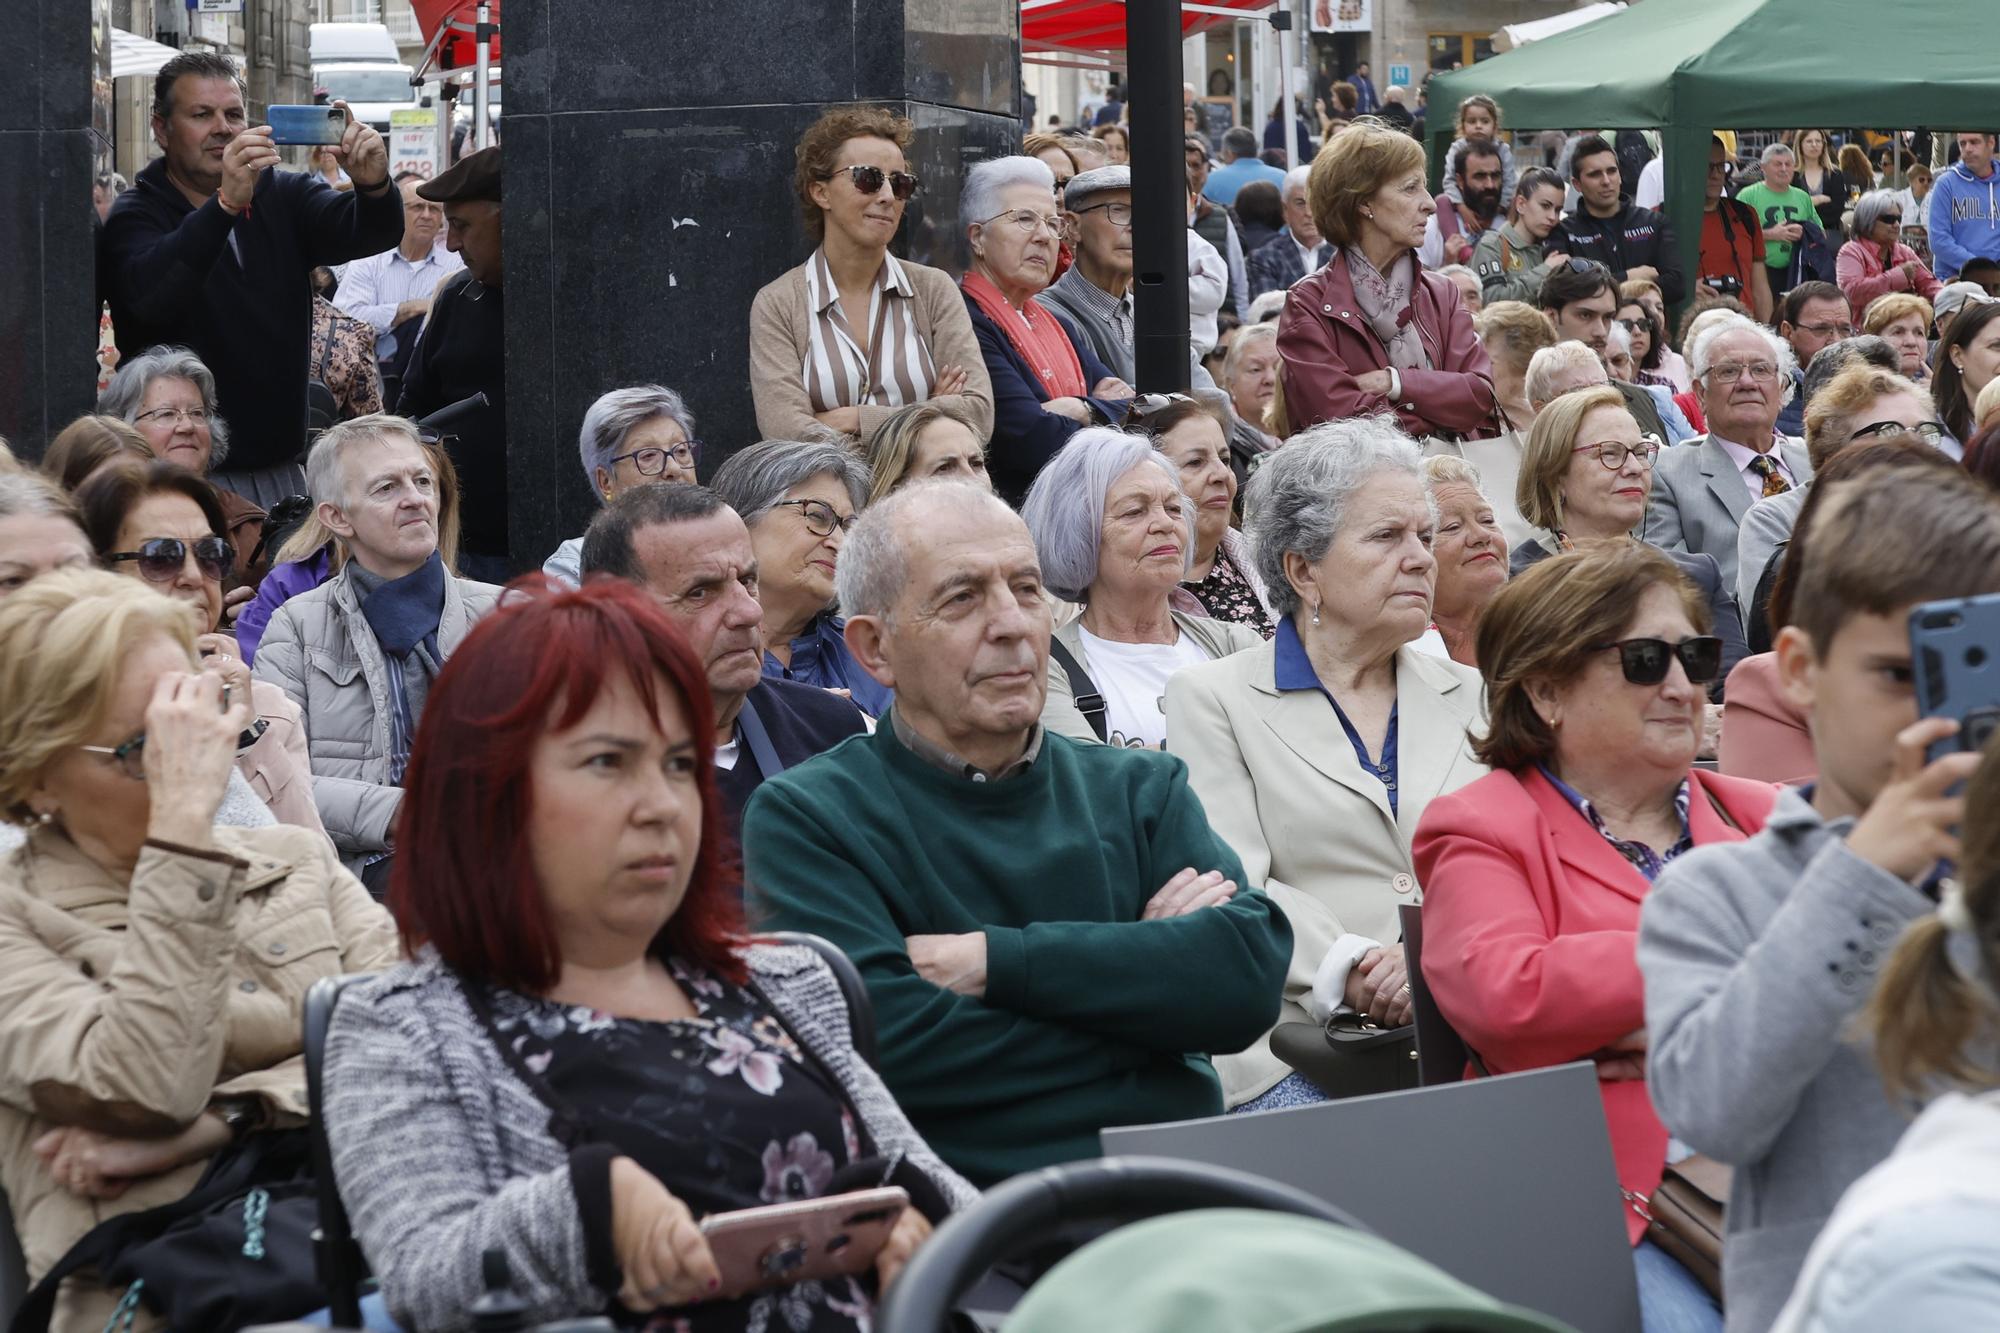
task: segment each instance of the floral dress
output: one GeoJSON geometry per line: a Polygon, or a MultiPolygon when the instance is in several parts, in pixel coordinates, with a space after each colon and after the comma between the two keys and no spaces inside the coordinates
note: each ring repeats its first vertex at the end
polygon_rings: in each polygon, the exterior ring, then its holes
{"type": "Polygon", "coordinates": [[[1241,624],[1256,631],[1268,640],[1275,634],[1275,625],[1250,583],[1224,552],[1219,549],[1208,574],[1200,581],[1183,584],[1212,618],[1241,624]]]}
{"type": "MultiPolygon", "coordinates": [[[[863,1156],[854,1116],[839,1088],[803,1053],[765,1002],[755,992],[674,961],[669,968],[698,1011],[698,1018],[659,1022],[629,1019],[506,991],[492,994],[493,1028],[578,1116],[592,1137],[640,1163],[699,1217],[713,1213],[822,1196],[838,1170],[863,1156]]],[[[615,1303],[607,1313],[619,1327],[653,1333],[850,1333],[868,1329],[875,1301],[859,1279],[805,1282],[742,1298],[638,1316],[615,1303]]]]}

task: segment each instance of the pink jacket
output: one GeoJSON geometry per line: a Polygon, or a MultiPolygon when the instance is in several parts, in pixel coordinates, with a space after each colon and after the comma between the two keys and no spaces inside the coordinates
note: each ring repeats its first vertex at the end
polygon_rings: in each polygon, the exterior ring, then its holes
{"type": "Polygon", "coordinates": [[[1292,286],[1279,322],[1277,345],[1281,358],[1281,381],[1290,428],[1295,432],[1320,423],[1392,409],[1401,427],[1416,437],[1439,435],[1480,438],[1498,433],[1493,424],[1496,403],[1490,363],[1454,283],[1431,272],[1420,272],[1412,296],[1412,313],[1433,369],[1401,371],[1402,402],[1357,390],[1356,377],[1389,367],[1385,346],[1366,324],[1355,301],[1345,255],[1337,248],[1328,265],[1292,286]]]}
{"type": "MultiPolygon", "coordinates": [[[[1500,770],[1430,802],[1415,833],[1411,852],[1423,890],[1424,977],[1441,1011],[1492,1075],[1519,1072],[1586,1058],[1646,1024],[1643,983],[1635,952],[1641,906],[1652,885],[1535,769],[1518,774],[1500,770]]],[[[1668,1137],[1641,1079],[1599,1082],[1619,1179],[1629,1192],[1649,1195],[1661,1179],[1668,1137]]],[[[1777,798],[1775,787],[1693,770],[1688,817],[1694,845],[1740,841],[1762,828],[1777,798]]],[[[1646,1223],[1627,1209],[1628,1238],[1636,1245],[1646,1223]]]]}
{"type": "Polygon", "coordinates": [[[1844,244],[1838,253],[1836,265],[1838,285],[1849,299],[1854,321],[1859,324],[1869,303],[1889,292],[1912,291],[1931,302],[1942,286],[1909,246],[1898,243],[1893,247],[1892,262],[1884,266],[1880,245],[1855,239],[1844,244]],[[1917,265],[1914,280],[1901,266],[1908,263],[1917,265]]]}
{"type": "Polygon", "coordinates": [[[1763,653],[1743,658],[1727,678],[1718,771],[1736,777],[1794,785],[1812,781],[1817,776],[1817,762],[1806,714],[1786,695],[1778,676],[1775,653],[1763,653]]]}

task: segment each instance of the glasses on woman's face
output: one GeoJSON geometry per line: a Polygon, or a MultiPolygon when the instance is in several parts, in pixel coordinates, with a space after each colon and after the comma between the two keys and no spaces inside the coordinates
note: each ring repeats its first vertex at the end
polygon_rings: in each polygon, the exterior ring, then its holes
{"type": "Polygon", "coordinates": [[[844,533],[851,529],[858,520],[858,516],[853,514],[842,517],[830,506],[820,500],[803,499],[779,501],[775,507],[797,507],[808,529],[813,535],[823,538],[831,536],[836,528],[844,533]]]}
{"type": "Polygon", "coordinates": [[[694,468],[702,442],[695,440],[686,440],[668,447],[648,446],[613,458],[609,461],[614,469],[618,463],[628,460],[633,461],[636,471],[645,476],[658,476],[664,473],[669,461],[681,468],[694,468]]]}
{"type": "Polygon", "coordinates": [[[1614,472],[1623,468],[1628,457],[1637,457],[1644,467],[1652,468],[1662,447],[1662,443],[1656,436],[1642,436],[1640,441],[1629,444],[1620,440],[1574,446],[1573,454],[1594,453],[1605,468],[1614,472]]]}
{"type": "Polygon", "coordinates": [[[177,428],[182,422],[197,428],[208,426],[211,414],[204,408],[162,407],[138,414],[134,420],[136,424],[154,424],[177,428]]]}
{"type": "Polygon", "coordinates": [[[1877,219],[1877,225],[1888,225],[1900,228],[1903,220],[1901,214],[1884,214],[1877,219]]]}
{"type": "Polygon", "coordinates": [[[1134,211],[1129,203],[1114,202],[1090,206],[1076,210],[1078,216],[1088,213],[1102,211],[1107,221],[1115,227],[1123,228],[1131,226],[1134,211]]]}
{"type": "Polygon", "coordinates": [[[1632,334],[1651,334],[1651,325],[1649,320],[1642,318],[1623,318],[1615,322],[1632,334]]]}
{"type": "MultiPolygon", "coordinates": [[[[142,731],[117,747],[82,745],[76,747],[81,751],[108,757],[126,777],[136,781],[145,781],[144,750],[147,740],[146,732],[142,731]]],[[[268,720],[260,717],[253,720],[250,726],[238,736],[237,751],[240,755],[256,743],[265,733],[269,726],[268,720]]],[[[229,696],[225,686],[224,703],[226,709],[229,696]]]]}
{"type": "Polygon", "coordinates": [[[847,174],[857,191],[866,196],[874,196],[880,192],[885,182],[889,185],[895,200],[907,201],[916,194],[921,184],[915,175],[901,171],[885,173],[882,168],[870,165],[853,165],[833,171],[829,177],[847,174]]]}
{"type": "Polygon", "coordinates": [[[1589,651],[1596,652],[1617,649],[1620,655],[1622,672],[1627,683],[1645,686],[1657,685],[1665,680],[1672,660],[1679,659],[1690,683],[1705,684],[1713,681],[1721,669],[1722,639],[1712,636],[1695,636],[1671,644],[1657,638],[1642,638],[1592,645],[1589,651]]]}
{"type": "Polygon", "coordinates": [[[1911,425],[1893,421],[1877,421],[1864,426],[1851,433],[1850,440],[1854,440],[1905,433],[1917,436],[1926,443],[1936,445],[1945,432],[1942,423],[1934,420],[1928,420],[1911,425]]]}
{"type": "Polygon", "coordinates": [[[224,538],[212,536],[189,543],[180,538],[153,538],[142,541],[135,551],[110,553],[105,558],[107,563],[136,562],[143,578],[152,583],[171,583],[182,571],[191,548],[202,578],[220,583],[233,561],[233,548],[224,538]]]}
{"type": "Polygon", "coordinates": [[[1005,222],[1031,238],[1045,229],[1059,241],[1065,236],[1069,223],[1065,215],[1059,213],[1043,214],[1031,209],[1019,209],[1001,213],[980,221],[981,226],[990,226],[996,223],[1005,222]]]}

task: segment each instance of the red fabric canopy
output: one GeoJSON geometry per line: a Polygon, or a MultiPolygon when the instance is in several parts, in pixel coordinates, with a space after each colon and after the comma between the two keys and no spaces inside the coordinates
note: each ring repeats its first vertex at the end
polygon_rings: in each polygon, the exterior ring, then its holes
{"type": "MultiPolygon", "coordinates": [[[[1027,0],[1022,11],[1022,42],[1024,51],[1061,50],[1080,52],[1124,51],[1126,44],[1126,5],[1098,0],[1027,0]]],[[[1183,38],[1232,21],[1216,15],[1183,12],[1181,20],[1183,38]]],[[[1208,5],[1254,12],[1270,8],[1271,0],[1201,0],[1208,5]]]]}
{"type": "MultiPolygon", "coordinates": [[[[469,27],[476,21],[476,0],[411,0],[413,11],[427,44],[447,20],[456,19],[469,27]]],[[[436,67],[447,70],[473,67],[476,62],[476,43],[468,32],[453,32],[439,48],[436,67]]],[[[490,60],[497,65],[501,57],[501,39],[497,35],[490,40],[490,60]]],[[[501,0],[491,0],[490,16],[492,23],[499,24],[501,17],[501,0]]]]}

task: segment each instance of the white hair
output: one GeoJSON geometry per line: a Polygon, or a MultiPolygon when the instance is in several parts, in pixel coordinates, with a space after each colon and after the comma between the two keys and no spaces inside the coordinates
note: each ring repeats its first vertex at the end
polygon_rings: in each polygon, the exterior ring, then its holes
{"type": "Polygon", "coordinates": [[[230,437],[227,422],[218,414],[216,385],[213,374],[197,354],[183,346],[158,346],[123,362],[97,401],[97,411],[135,425],[147,390],[158,379],[182,379],[194,385],[209,416],[211,470],[228,455],[230,437]]]}
{"type": "Polygon", "coordinates": [[[1567,340],[1536,351],[1529,362],[1524,378],[1524,391],[1530,404],[1546,404],[1556,397],[1555,382],[1574,371],[1589,369],[1604,373],[1604,366],[1596,352],[1578,340],[1567,340]]]}
{"type": "Polygon", "coordinates": [[[585,413],[580,431],[579,450],[588,485],[596,491],[596,470],[613,471],[612,459],[618,455],[629,432],[653,418],[665,415],[677,423],[692,446],[696,442],[694,417],[679,394],[655,383],[611,390],[598,398],[585,413]]]}
{"type": "Polygon", "coordinates": [[[959,479],[922,479],[901,488],[864,510],[842,546],[835,577],[836,597],[844,615],[889,619],[906,585],[911,570],[900,534],[913,531],[936,510],[948,509],[961,516],[996,511],[1018,524],[1020,516],[982,486],[959,479]]]}
{"type": "Polygon", "coordinates": [[[1158,451],[1150,438],[1102,426],[1077,431],[1039,472],[1020,510],[1035,543],[1045,583],[1054,594],[1067,601],[1084,602],[1097,578],[1107,498],[1117,481],[1138,466],[1156,466],[1183,498],[1183,548],[1187,563],[1193,561],[1194,517],[1181,486],[1178,469],[1158,451]]]}
{"type": "Polygon", "coordinates": [[[1296,187],[1301,188],[1307,187],[1312,169],[1310,163],[1291,168],[1285,174],[1280,196],[1288,194],[1296,187]]]}
{"type": "Polygon", "coordinates": [[[1762,150],[1759,161],[1763,164],[1768,164],[1780,156],[1796,158],[1794,151],[1791,147],[1780,141],[1769,144],[1762,150]]]}
{"type": "Polygon", "coordinates": [[[1606,353],[1608,358],[1612,353],[1622,353],[1629,356],[1632,352],[1632,341],[1630,331],[1614,321],[1608,332],[1606,353]]]}
{"type": "Polygon", "coordinates": [[[970,168],[963,183],[960,206],[961,225],[968,228],[975,223],[987,221],[1005,209],[1000,199],[1005,190],[1018,185],[1035,185],[1048,194],[1051,204],[1055,199],[1055,180],[1052,168],[1035,157],[1016,155],[976,163],[970,168]]]}
{"type": "Polygon", "coordinates": [[[1290,289],[1281,288],[1263,293],[1252,300],[1249,312],[1249,323],[1253,325],[1274,322],[1283,309],[1290,289]]]}
{"type": "Polygon", "coordinates": [[[1781,406],[1790,402],[1795,393],[1796,357],[1789,344],[1765,326],[1732,311],[1702,328],[1693,339],[1687,354],[1691,379],[1699,384],[1712,367],[1715,343],[1722,337],[1734,332],[1748,332],[1757,335],[1764,343],[1776,362],[1781,393],[1779,400],[1781,406]]]}

